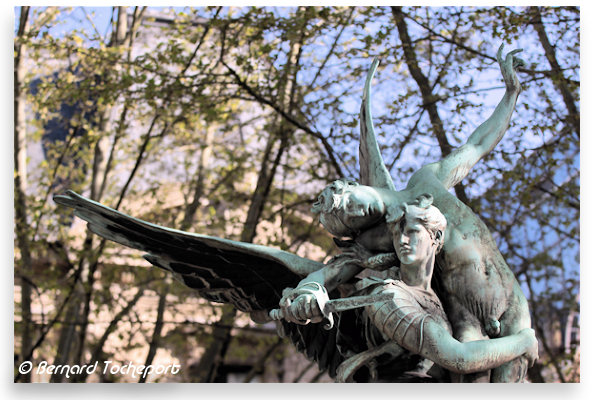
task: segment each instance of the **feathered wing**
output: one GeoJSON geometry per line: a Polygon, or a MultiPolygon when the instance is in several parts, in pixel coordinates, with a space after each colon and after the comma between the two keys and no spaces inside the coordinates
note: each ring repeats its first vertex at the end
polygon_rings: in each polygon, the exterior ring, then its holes
{"type": "Polygon", "coordinates": [[[287,287],[295,287],[300,280],[309,273],[320,268],[324,265],[281,250],[263,246],[185,232],[156,225],[134,218],[79,195],[69,190],[65,195],[54,196],[55,202],[75,209],[75,215],[88,222],[88,228],[100,236],[129,247],[148,252],[144,257],[154,265],[173,272],[188,286],[197,290],[200,295],[212,301],[233,304],[238,310],[246,312],[268,309],[277,307],[283,289],[287,287]]]}
{"type": "Polygon", "coordinates": [[[360,135],[359,154],[360,176],[360,183],[369,186],[395,190],[395,186],[393,182],[390,174],[382,158],[375,134],[371,113],[371,97],[370,93],[371,87],[371,82],[379,62],[376,58],[372,64],[369,70],[363,93],[360,114],[360,135]]]}
{"type": "Polygon", "coordinates": [[[340,352],[337,345],[338,327],[339,318],[334,314],[335,326],[330,330],[325,330],[322,323],[318,324],[299,325],[281,321],[284,333],[294,345],[298,351],[305,355],[309,359],[315,361],[321,371],[326,370],[331,377],[335,377],[336,371],[340,363],[344,361],[345,357],[340,352]]]}
{"type": "MultiPolygon", "coordinates": [[[[311,272],[321,268],[323,264],[274,248],[185,232],[163,227],[134,218],[68,190],[67,194],[54,196],[55,203],[73,208],[77,216],[88,222],[88,228],[100,236],[126,246],[147,252],[143,257],[154,265],[172,272],[187,286],[197,290],[199,295],[211,301],[231,304],[243,312],[270,310],[278,307],[283,289],[297,286],[298,282],[311,272]]],[[[332,377],[343,358],[336,345],[337,327],[326,331],[321,324],[298,325],[281,321],[285,333],[302,353],[318,363],[320,370],[326,369],[332,377]]]]}

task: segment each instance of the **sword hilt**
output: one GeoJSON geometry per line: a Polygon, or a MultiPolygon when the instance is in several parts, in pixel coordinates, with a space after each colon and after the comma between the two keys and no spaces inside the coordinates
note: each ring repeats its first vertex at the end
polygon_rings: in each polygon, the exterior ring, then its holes
{"type": "MultiPolygon", "coordinates": [[[[327,330],[333,328],[334,324],[333,314],[330,311],[324,310],[329,298],[327,291],[323,285],[317,282],[307,282],[294,289],[294,300],[299,297],[304,295],[313,296],[317,303],[323,317],[328,322],[323,326],[327,330]]],[[[269,312],[269,316],[274,320],[280,320],[284,319],[283,311],[280,309],[274,309],[269,312]]],[[[310,319],[303,321],[297,323],[301,325],[306,325],[312,321],[310,319]]],[[[289,296],[285,301],[286,302],[285,307],[289,307],[291,303],[289,296]]]]}

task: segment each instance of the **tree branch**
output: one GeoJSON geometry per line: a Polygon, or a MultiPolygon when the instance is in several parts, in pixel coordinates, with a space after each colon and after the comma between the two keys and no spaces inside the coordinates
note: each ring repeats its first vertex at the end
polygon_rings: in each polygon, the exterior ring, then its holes
{"type": "MultiPolygon", "coordinates": [[[[155,326],[149,346],[148,354],[144,363],[147,366],[152,365],[153,360],[155,356],[160,343],[162,327],[163,327],[164,312],[166,307],[166,302],[167,292],[166,288],[163,288],[160,294],[159,299],[157,311],[157,317],[155,322],[155,326]]],[[[139,379],[138,383],[145,383],[146,379],[146,375],[141,375],[139,379]]]]}
{"type": "Polygon", "coordinates": [[[278,340],[271,346],[267,350],[261,357],[253,366],[249,373],[245,376],[244,383],[248,383],[252,381],[252,380],[256,375],[264,372],[266,362],[275,351],[283,344],[283,340],[278,337],[278,340]]]}
{"type": "MultiPolygon", "coordinates": [[[[427,78],[420,69],[415,51],[413,47],[406,22],[404,18],[405,14],[400,7],[395,6],[391,7],[393,16],[397,27],[405,59],[411,75],[416,82],[420,90],[425,108],[428,113],[432,128],[439,145],[443,158],[451,153],[452,148],[448,141],[442,121],[438,113],[436,104],[437,98],[432,89],[427,78]]],[[[469,203],[464,186],[459,182],[454,188],[457,198],[467,205],[469,203]]]]}
{"type": "Polygon", "coordinates": [[[572,94],[568,87],[567,83],[556,57],[556,53],[547,36],[542,17],[539,7],[530,7],[529,12],[532,17],[531,23],[536,31],[545,53],[547,59],[551,67],[553,81],[558,90],[561,94],[565,105],[568,111],[568,120],[575,131],[578,137],[580,137],[580,120],[579,111],[577,108],[572,94]]]}
{"type": "MultiPolygon", "coordinates": [[[[104,345],[109,337],[117,327],[117,325],[130,311],[142,296],[144,293],[144,289],[140,287],[134,296],[115,316],[111,321],[109,325],[103,334],[95,348],[92,353],[89,364],[93,364],[100,359],[104,345]]],[[[78,382],[82,382],[86,380],[87,375],[85,372],[78,376],[74,381],[78,382]]]]}
{"type": "Polygon", "coordinates": [[[323,144],[330,161],[336,172],[340,176],[344,175],[341,168],[335,157],[335,152],[325,137],[320,133],[310,128],[291,116],[276,104],[258,93],[251,87],[221,58],[221,62],[227,69],[234,78],[240,87],[261,104],[267,105],[295,127],[316,138],[323,144]]]}

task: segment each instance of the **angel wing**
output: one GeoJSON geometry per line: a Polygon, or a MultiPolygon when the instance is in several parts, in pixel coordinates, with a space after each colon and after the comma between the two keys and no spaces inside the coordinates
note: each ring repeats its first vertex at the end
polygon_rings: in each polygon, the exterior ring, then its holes
{"type": "Polygon", "coordinates": [[[396,190],[390,174],[382,158],[375,134],[371,113],[371,97],[370,93],[371,87],[371,82],[376,69],[379,64],[379,60],[375,59],[370,67],[364,88],[362,99],[360,114],[360,134],[359,155],[360,177],[360,183],[364,185],[389,189],[396,190]]]}
{"type": "MultiPolygon", "coordinates": [[[[88,222],[88,228],[100,236],[129,247],[148,252],[143,257],[154,265],[172,272],[184,284],[198,291],[201,296],[211,301],[232,304],[242,312],[267,311],[277,308],[283,289],[297,286],[298,282],[311,272],[321,268],[323,264],[274,248],[181,231],[160,226],[134,218],[86,198],[72,191],[54,197],[55,202],[74,209],[75,215],[88,222]]],[[[326,370],[333,377],[338,366],[344,359],[336,344],[339,330],[336,323],[334,329],[326,330],[320,324],[298,325],[280,320],[285,335],[289,337],[298,350],[317,363],[321,370],[326,370]]],[[[343,335],[352,335],[353,327],[343,335]]]]}
{"type": "Polygon", "coordinates": [[[86,198],[72,191],[68,191],[65,195],[54,196],[55,202],[75,209],[75,215],[88,222],[88,228],[100,236],[129,247],[148,252],[144,258],[154,265],[172,272],[177,275],[184,284],[198,291],[201,296],[211,301],[233,304],[238,310],[245,312],[268,309],[277,307],[283,288],[294,287],[307,274],[323,267],[323,264],[277,249],[264,246],[185,232],[160,226],[134,218],[86,198]]]}

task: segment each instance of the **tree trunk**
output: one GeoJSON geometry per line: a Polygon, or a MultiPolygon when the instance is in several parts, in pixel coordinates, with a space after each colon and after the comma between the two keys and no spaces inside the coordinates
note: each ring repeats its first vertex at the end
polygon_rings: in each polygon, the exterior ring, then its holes
{"type": "Polygon", "coordinates": [[[211,344],[206,349],[197,367],[190,371],[191,378],[191,382],[210,383],[214,382],[219,368],[223,363],[227,349],[231,340],[231,329],[233,325],[237,311],[233,306],[227,304],[222,307],[222,315],[218,322],[213,327],[211,344]]]}
{"type": "MultiPolygon", "coordinates": [[[[115,316],[111,321],[93,351],[88,365],[101,360],[103,348],[108,338],[116,329],[118,324],[131,310],[142,296],[144,293],[144,289],[140,288],[133,297],[115,316]]],[[[88,373],[84,372],[81,374],[75,375],[72,380],[74,382],[85,382],[88,373]]]]}
{"type": "MultiPolygon", "coordinates": [[[[163,318],[166,305],[167,290],[165,286],[160,294],[157,311],[157,318],[155,323],[155,327],[149,347],[148,354],[145,361],[146,366],[152,365],[153,360],[155,356],[160,343],[162,327],[163,327],[163,318]]],[[[146,383],[146,376],[142,375],[139,379],[138,383],[146,383]]]]}
{"type": "MultiPolygon", "coordinates": [[[[397,27],[403,50],[404,57],[411,75],[419,87],[423,101],[423,106],[428,113],[432,128],[439,145],[441,152],[443,158],[452,152],[452,148],[449,142],[443,124],[438,112],[436,104],[438,97],[433,94],[433,89],[430,84],[428,79],[423,73],[418,64],[418,59],[413,46],[406,22],[404,18],[404,13],[401,8],[397,6],[391,7],[394,20],[397,27]]],[[[454,186],[457,198],[468,205],[468,199],[466,195],[465,189],[461,182],[454,186]]]]}
{"type": "Polygon", "coordinates": [[[545,29],[542,16],[540,11],[540,7],[530,7],[529,11],[532,17],[531,23],[537,33],[552,71],[552,81],[562,97],[568,113],[567,119],[579,138],[580,134],[580,118],[578,110],[571,92],[568,87],[567,82],[562,72],[562,68],[558,62],[554,48],[550,42],[545,29]]]}
{"type": "Polygon", "coordinates": [[[252,381],[256,375],[263,374],[264,372],[266,363],[271,356],[283,343],[283,339],[279,338],[271,347],[270,346],[267,350],[257,362],[253,366],[251,370],[244,379],[244,383],[248,383],[252,381]]]}
{"type": "MultiPolygon", "coordinates": [[[[53,365],[65,365],[70,363],[70,349],[75,340],[77,321],[81,311],[81,303],[78,301],[71,301],[62,322],[62,326],[55,358],[54,357],[53,365]]],[[[66,377],[65,375],[56,373],[51,376],[50,381],[52,383],[61,383],[66,377]]]]}
{"type": "MultiPolygon", "coordinates": [[[[241,236],[241,241],[252,243],[256,234],[256,229],[271,189],[275,174],[281,162],[282,155],[288,149],[290,132],[289,122],[278,116],[273,124],[275,131],[269,135],[258,178],[241,236]],[[270,161],[276,141],[280,143],[273,161],[270,161]]],[[[226,305],[222,307],[223,313],[221,318],[214,328],[212,343],[206,350],[201,359],[199,368],[200,372],[199,382],[213,382],[219,366],[223,363],[227,349],[231,339],[231,331],[237,311],[232,305],[226,305]]],[[[302,33],[297,40],[291,45],[282,80],[278,83],[277,103],[283,109],[287,109],[287,114],[291,114],[295,105],[297,73],[304,38],[302,33]]]]}
{"type": "MultiPolygon", "coordinates": [[[[212,157],[212,148],[214,136],[213,131],[207,126],[205,138],[205,145],[200,154],[200,157],[192,201],[185,207],[184,216],[179,229],[183,231],[189,230],[192,226],[194,221],[194,217],[200,205],[200,200],[205,194],[205,172],[209,165],[212,157]]],[[[146,366],[151,365],[160,343],[164,312],[165,312],[167,291],[165,287],[160,294],[158,305],[155,327],[149,347],[148,354],[145,363],[146,366]]],[[[147,379],[144,377],[140,377],[139,383],[144,383],[147,379]]],[[[170,283],[164,282],[166,286],[170,283]]]]}
{"type": "MultiPolygon", "coordinates": [[[[14,82],[14,180],[15,232],[20,255],[20,259],[18,263],[22,275],[26,277],[29,273],[31,268],[31,253],[28,230],[26,189],[27,185],[26,154],[26,128],[25,97],[24,82],[26,71],[23,60],[26,49],[26,41],[28,33],[28,22],[30,7],[21,7],[19,26],[15,43],[14,82]]],[[[21,279],[21,323],[22,327],[21,338],[20,362],[30,352],[32,341],[32,326],[31,303],[32,288],[27,279],[21,279]]],[[[31,375],[28,373],[23,375],[23,382],[31,382],[31,375]]]]}
{"type": "Polygon", "coordinates": [[[212,152],[214,136],[213,130],[207,125],[204,141],[204,146],[200,153],[200,157],[199,162],[195,185],[191,202],[185,206],[184,217],[179,230],[187,231],[193,225],[195,213],[196,213],[200,205],[200,199],[205,196],[205,190],[206,186],[205,177],[205,172],[209,165],[212,158],[212,152]]]}
{"type": "MultiPolygon", "coordinates": [[[[93,158],[90,194],[90,198],[96,201],[100,201],[108,174],[109,164],[109,150],[110,146],[109,139],[109,129],[111,121],[112,106],[106,105],[100,117],[100,125],[99,129],[101,133],[100,137],[95,145],[93,158]]],[[[83,287],[79,292],[77,296],[84,305],[80,312],[80,316],[81,324],[79,328],[79,333],[72,359],[75,364],[80,364],[82,361],[83,350],[85,346],[93,293],[94,274],[98,265],[98,256],[93,255],[90,247],[90,252],[83,252],[88,255],[88,259],[83,262],[88,265],[83,270],[83,274],[82,279],[84,283],[83,287]]],[[[118,15],[116,31],[113,34],[109,46],[118,46],[124,43],[127,36],[127,7],[118,7],[118,15]]],[[[92,234],[88,232],[89,237],[89,241],[85,241],[91,246],[93,241],[92,234]]],[[[69,327],[67,326],[63,328],[65,335],[71,335],[68,331],[69,327]]],[[[70,353],[70,343],[65,350],[70,353]]]]}
{"type": "MultiPolygon", "coordinates": [[[[108,131],[111,121],[111,114],[113,110],[113,106],[107,105],[100,116],[100,125],[99,130],[101,133],[99,140],[95,143],[92,174],[91,193],[90,198],[95,201],[99,201],[102,195],[102,188],[104,188],[103,180],[106,176],[106,170],[108,167],[108,152],[110,147],[108,131]]],[[[126,41],[128,27],[127,20],[127,7],[117,7],[118,11],[117,24],[116,31],[113,32],[109,46],[114,47],[120,46],[126,41]]],[[[120,68],[117,64],[114,68],[120,68]]]]}

